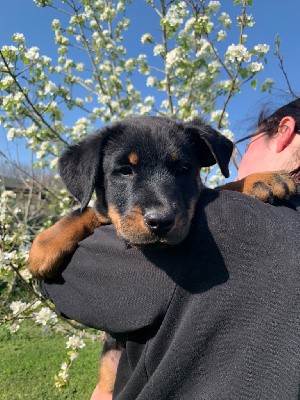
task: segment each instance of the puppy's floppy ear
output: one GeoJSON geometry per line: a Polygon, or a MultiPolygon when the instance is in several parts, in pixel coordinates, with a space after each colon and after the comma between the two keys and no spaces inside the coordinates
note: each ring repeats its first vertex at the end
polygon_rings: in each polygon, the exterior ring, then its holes
{"type": "MultiPolygon", "coordinates": [[[[104,191],[102,160],[102,149],[110,132],[109,128],[104,128],[96,132],[77,144],[68,147],[62,155],[59,161],[59,172],[63,181],[68,189],[75,198],[80,201],[82,211],[86,208],[92,196],[95,186],[97,186],[98,191],[104,191]]],[[[103,198],[105,197],[103,192],[103,198]]]]}
{"type": "Polygon", "coordinates": [[[233,149],[233,143],[199,118],[193,120],[184,124],[185,129],[189,134],[193,135],[194,142],[197,148],[197,153],[199,154],[200,164],[201,167],[207,167],[218,163],[222,173],[226,178],[229,177],[229,171],[228,167],[233,149]]]}

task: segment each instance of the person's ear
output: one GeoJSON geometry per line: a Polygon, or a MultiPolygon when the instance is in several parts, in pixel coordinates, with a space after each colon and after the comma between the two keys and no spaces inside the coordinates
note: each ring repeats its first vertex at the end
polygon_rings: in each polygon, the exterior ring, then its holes
{"type": "Polygon", "coordinates": [[[294,118],[290,116],[287,116],[282,118],[279,124],[277,137],[276,148],[276,152],[279,153],[287,147],[292,141],[295,135],[294,130],[295,132],[295,127],[296,123],[294,118]]]}

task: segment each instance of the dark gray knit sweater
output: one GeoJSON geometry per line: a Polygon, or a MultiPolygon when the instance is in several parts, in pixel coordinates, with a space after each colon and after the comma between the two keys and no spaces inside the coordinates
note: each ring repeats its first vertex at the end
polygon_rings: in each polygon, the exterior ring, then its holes
{"type": "Polygon", "coordinates": [[[43,283],[43,291],[54,303],[61,313],[84,324],[110,332],[125,344],[120,363],[115,390],[115,398],[119,400],[255,400],[295,400],[299,398],[300,368],[300,220],[298,212],[284,207],[274,207],[233,192],[206,190],[202,194],[189,236],[183,243],[173,248],[142,250],[127,247],[123,241],[117,237],[113,225],[98,228],[92,236],[82,242],[59,279],[43,283]]]}

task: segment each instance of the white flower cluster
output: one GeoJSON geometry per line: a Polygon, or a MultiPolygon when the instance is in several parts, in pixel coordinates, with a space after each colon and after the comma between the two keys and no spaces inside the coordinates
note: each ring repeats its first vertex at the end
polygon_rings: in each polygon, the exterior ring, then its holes
{"type": "Polygon", "coordinates": [[[89,128],[89,123],[87,118],[83,117],[77,120],[73,126],[72,131],[72,137],[77,141],[83,138],[86,134],[89,128]]]}
{"type": "Polygon", "coordinates": [[[145,33],[147,34],[143,34],[141,38],[141,43],[143,44],[147,43],[151,43],[153,40],[153,38],[151,34],[149,33],[145,33]]]}
{"type": "Polygon", "coordinates": [[[228,114],[227,112],[223,113],[223,110],[216,110],[211,113],[210,120],[211,123],[219,123],[221,116],[222,118],[222,127],[230,125],[229,124],[228,118],[228,114]]]}
{"type": "Polygon", "coordinates": [[[57,86],[53,82],[49,80],[46,84],[44,88],[44,94],[46,95],[48,94],[53,95],[57,93],[57,86]]]}
{"type": "Polygon", "coordinates": [[[221,133],[227,138],[232,141],[234,140],[234,135],[232,131],[228,129],[223,129],[221,133]]]}
{"type": "Polygon", "coordinates": [[[83,348],[85,345],[84,341],[78,336],[74,335],[69,337],[66,344],[66,348],[69,349],[75,350],[83,348]]]}
{"type": "Polygon", "coordinates": [[[247,64],[247,68],[250,72],[254,73],[262,71],[264,68],[263,64],[259,62],[254,62],[252,63],[248,65],[247,64]]]}
{"type": "Polygon", "coordinates": [[[20,301],[14,301],[10,304],[10,308],[12,311],[13,315],[19,314],[26,310],[30,305],[30,304],[20,301]]]}
{"type": "Polygon", "coordinates": [[[250,62],[251,60],[251,55],[250,53],[244,45],[240,44],[234,45],[236,44],[231,44],[228,48],[225,54],[225,56],[229,61],[233,63],[236,62],[250,62]]]}
{"type": "Polygon", "coordinates": [[[108,2],[105,7],[101,14],[101,19],[104,21],[109,22],[113,20],[116,16],[117,15],[117,11],[118,10],[114,9],[114,4],[108,2]]]}
{"type": "Polygon", "coordinates": [[[15,46],[9,45],[5,45],[1,47],[1,51],[4,53],[12,54],[17,55],[18,53],[18,48],[15,46]]]}
{"type": "Polygon", "coordinates": [[[155,100],[153,96],[148,96],[144,99],[144,103],[141,103],[137,105],[138,110],[140,115],[144,115],[150,113],[153,109],[155,102],[155,100]]]}
{"type": "Polygon", "coordinates": [[[61,365],[61,369],[58,375],[59,381],[58,379],[55,383],[55,387],[60,388],[64,386],[68,381],[69,380],[69,376],[68,371],[67,373],[69,367],[67,363],[66,362],[61,365]]]}
{"type": "Polygon", "coordinates": [[[9,111],[13,106],[14,110],[14,111],[19,110],[21,106],[21,100],[25,99],[23,93],[19,92],[14,93],[16,94],[11,93],[5,96],[3,96],[2,101],[2,105],[4,110],[9,111]]]}
{"type": "Polygon", "coordinates": [[[24,44],[25,42],[25,36],[21,33],[14,33],[12,37],[13,41],[20,44],[24,44]]]}
{"type": "Polygon", "coordinates": [[[160,44],[158,44],[154,46],[153,51],[153,55],[155,56],[159,55],[163,55],[165,50],[164,51],[164,47],[160,44]]]}
{"type": "Polygon", "coordinates": [[[124,66],[126,71],[128,72],[133,70],[135,68],[136,64],[136,63],[135,59],[131,58],[130,58],[128,59],[127,59],[124,66]]]}
{"type": "Polygon", "coordinates": [[[211,12],[215,14],[219,11],[221,5],[219,1],[211,1],[208,3],[208,7],[211,12]]]}
{"type": "Polygon", "coordinates": [[[40,311],[34,314],[36,323],[45,326],[48,324],[53,325],[58,321],[57,315],[52,311],[51,311],[49,307],[42,307],[40,311]]]}
{"type": "Polygon", "coordinates": [[[1,87],[4,89],[6,89],[14,83],[14,79],[9,75],[7,76],[3,76],[5,77],[1,79],[1,87]]]}
{"type": "Polygon", "coordinates": [[[199,39],[198,45],[199,49],[196,54],[196,57],[200,59],[206,60],[206,61],[211,59],[212,49],[212,47],[210,43],[205,39],[201,39],[200,41],[199,39]]]}
{"type": "Polygon", "coordinates": [[[232,22],[229,15],[227,13],[223,12],[222,12],[218,19],[219,19],[219,20],[225,28],[230,28],[232,22]]]}
{"type": "Polygon", "coordinates": [[[259,44],[255,46],[254,45],[254,50],[259,53],[263,55],[269,52],[270,48],[270,46],[266,44],[259,44]]]}
{"type": "Polygon", "coordinates": [[[28,49],[27,50],[24,54],[24,55],[28,60],[32,61],[36,61],[39,57],[40,56],[39,52],[39,48],[34,46],[28,49]]]}
{"type": "Polygon", "coordinates": [[[188,15],[189,11],[187,9],[186,4],[183,0],[177,4],[170,6],[165,17],[162,20],[163,23],[167,23],[169,25],[173,27],[176,27],[182,24],[184,20],[184,18],[188,15]]]}
{"type": "Polygon", "coordinates": [[[226,39],[227,38],[227,34],[226,31],[222,30],[220,30],[217,34],[217,38],[216,36],[217,41],[222,41],[226,39]]]}
{"type": "MultiPolygon", "coordinates": [[[[0,250],[0,272],[3,271],[9,271],[10,269],[10,265],[17,255],[16,252],[16,250],[10,251],[4,251],[0,250]]],[[[0,217],[1,219],[1,215],[0,217]]]]}
{"type": "Polygon", "coordinates": [[[183,51],[181,47],[179,45],[172,50],[167,53],[166,58],[166,69],[169,70],[175,67],[176,64],[183,59],[183,51]]]}
{"type": "Polygon", "coordinates": [[[156,81],[156,77],[150,76],[147,78],[146,85],[146,86],[151,87],[153,87],[156,83],[157,79],[156,81]]]}
{"type": "Polygon", "coordinates": [[[34,1],[38,7],[45,7],[46,5],[50,5],[52,4],[52,0],[34,0],[34,1]]]}

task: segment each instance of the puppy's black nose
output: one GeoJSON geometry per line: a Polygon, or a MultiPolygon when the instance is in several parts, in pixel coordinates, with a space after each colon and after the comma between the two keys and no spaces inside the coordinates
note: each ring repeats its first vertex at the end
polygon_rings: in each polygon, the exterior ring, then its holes
{"type": "Polygon", "coordinates": [[[152,232],[158,235],[165,235],[171,230],[174,225],[175,221],[175,215],[171,212],[164,209],[160,209],[154,208],[153,209],[149,209],[145,212],[144,217],[145,222],[146,224],[152,232]]]}

